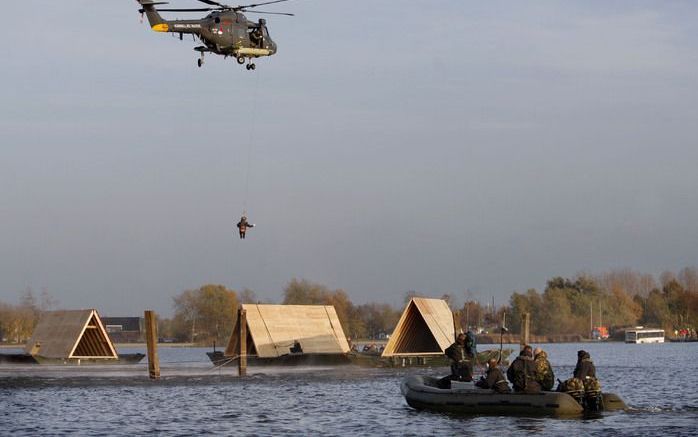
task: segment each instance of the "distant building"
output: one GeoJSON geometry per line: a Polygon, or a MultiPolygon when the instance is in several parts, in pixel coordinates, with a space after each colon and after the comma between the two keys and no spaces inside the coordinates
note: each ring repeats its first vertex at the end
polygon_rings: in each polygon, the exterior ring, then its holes
{"type": "Polygon", "coordinates": [[[104,324],[107,332],[113,342],[120,343],[135,343],[144,341],[143,335],[144,329],[144,325],[143,318],[137,317],[103,317],[102,321],[104,324]]]}
{"type": "Polygon", "coordinates": [[[609,333],[607,327],[601,326],[597,327],[594,327],[592,331],[592,339],[597,340],[605,340],[609,338],[609,333]]]}

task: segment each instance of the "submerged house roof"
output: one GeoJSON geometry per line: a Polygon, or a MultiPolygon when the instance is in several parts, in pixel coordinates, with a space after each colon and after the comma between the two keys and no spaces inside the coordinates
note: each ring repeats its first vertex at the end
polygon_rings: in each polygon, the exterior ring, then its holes
{"type": "MultiPolygon", "coordinates": [[[[324,354],[341,354],[349,352],[349,346],[334,307],[330,305],[283,305],[261,304],[243,304],[242,309],[246,310],[247,336],[247,353],[263,358],[272,357],[277,357],[288,354],[296,342],[300,345],[300,349],[303,353],[324,354]]],[[[235,326],[225,352],[225,356],[237,356],[239,347],[239,319],[235,326]]]]}
{"type": "Polygon", "coordinates": [[[41,357],[65,359],[72,358],[93,358],[116,359],[118,355],[95,309],[85,309],[83,310],[72,310],[50,311],[42,313],[40,320],[25,348],[25,353],[41,357]]]}
{"type": "Polygon", "coordinates": [[[446,301],[441,299],[419,298],[412,298],[403,312],[381,356],[387,357],[394,356],[437,355],[443,354],[444,350],[454,342],[454,336],[455,332],[453,314],[446,301]]]}

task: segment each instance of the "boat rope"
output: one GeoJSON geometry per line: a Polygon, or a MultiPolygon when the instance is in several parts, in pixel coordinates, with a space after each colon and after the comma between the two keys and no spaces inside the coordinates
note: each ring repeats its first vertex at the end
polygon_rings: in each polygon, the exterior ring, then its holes
{"type": "MultiPolygon", "coordinates": [[[[237,356],[232,356],[228,358],[227,358],[220,363],[215,365],[214,366],[213,368],[209,369],[209,371],[213,371],[225,366],[238,359],[242,356],[240,355],[235,355],[237,356]]],[[[248,357],[258,357],[258,355],[254,354],[249,354],[245,356],[248,357]]]]}

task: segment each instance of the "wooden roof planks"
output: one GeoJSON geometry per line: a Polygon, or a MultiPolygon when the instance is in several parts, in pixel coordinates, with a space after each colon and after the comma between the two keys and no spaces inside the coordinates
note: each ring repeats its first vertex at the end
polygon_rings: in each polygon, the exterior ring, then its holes
{"type": "Polygon", "coordinates": [[[383,352],[382,357],[401,356],[442,355],[445,349],[454,342],[455,332],[453,315],[446,301],[441,299],[419,298],[412,298],[403,312],[383,352]]]}
{"type": "MultiPolygon", "coordinates": [[[[242,308],[246,310],[247,332],[247,353],[261,358],[276,357],[289,354],[295,342],[299,343],[304,354],[343,354],[349,352],[349,346],[333,305],[283,305],[261,304],[243,304],[242,308]]],[[[225,356],[238,356],[240,328],[237,321],[225,352],[225,356]]]]}
{"type": "Polygon", "coordinates": [[[40,320],[25,348],[25,353],[38,357],[53,359],[117,359],[118,355],[102,323],[96,310],[92,309],[76,310],[49,311],[42,313],[40,320]]]}

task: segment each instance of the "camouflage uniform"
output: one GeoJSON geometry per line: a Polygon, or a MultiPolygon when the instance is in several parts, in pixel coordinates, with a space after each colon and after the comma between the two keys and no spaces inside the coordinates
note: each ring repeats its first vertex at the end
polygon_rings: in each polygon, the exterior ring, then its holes
{"type": "Polygon", "coordinates": [[[481,378],[475,385],[481,388],[487,389],[491,389],[498,393],[507,393],[512,392],[503,374],[499,368],[495,366],[488,369],[486,373],[487,377],[485,378],[481,378]]]}
{"type": "Polygon", "coordinates": [[[519,392],[535,393],[540,392],[541,388],[537,381],[535,364],[531,356],[525,355],[522,353],[511,364],[507,371],[507,377],[514,387],[514,391],[519,392]]]}
{"type": "Polygon", "coordinates": [[[445,355],[451,359],[451,363],[452,379],[463,381],[472,381],[473,367],[473,356],[467,353],[465,345],[458,342],[455,342],[445,350],[445,355]]]}
{"type": "Polygon", "coordinates": [[[534,360],[536,367],[536,380],[541,386],[543,390],[548,391],[552,390],[554,385],[555,379],[554,373],[550,364],[547,358],[546,352],[542,351],[536,355],[534,360]]]}

